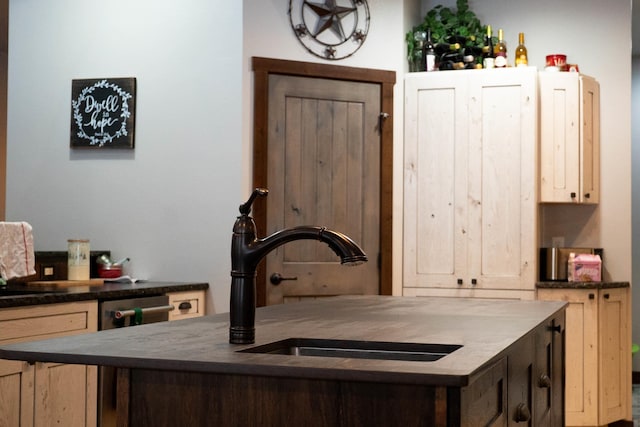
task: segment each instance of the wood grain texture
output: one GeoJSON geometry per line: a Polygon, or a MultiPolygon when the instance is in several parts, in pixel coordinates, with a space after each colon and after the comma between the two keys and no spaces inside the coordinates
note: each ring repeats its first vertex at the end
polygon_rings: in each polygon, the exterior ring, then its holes
{"type": "MultiPolygon", "coordinates": [[[[392,295],[393,253],[392,249],[393,223],[393,134],[394,118],[393,97],[396,73],[391,71],[349,67],[253,57],[252,66],[254,73],[254,84],[253,183],[253,187],[266,187],[267,181],[268,161],[267,157],[268,121],[268,80],[270,74],[324,78],[358,82],[376,83],[381,87],[381,111],[390,115],[384,122],[381,132],[380,163],[380,251],[378,261],[380,268],[380,294],[385,295],[392,295]]],[[[257,305],[263,307],[266,303],[266,287],[267,276],[264,263],[260,263],[257,272],[257,305]]],[[[258,199],[255,203],[253,209],[257,230],[266,230],[266,201],[258,199]]]]}

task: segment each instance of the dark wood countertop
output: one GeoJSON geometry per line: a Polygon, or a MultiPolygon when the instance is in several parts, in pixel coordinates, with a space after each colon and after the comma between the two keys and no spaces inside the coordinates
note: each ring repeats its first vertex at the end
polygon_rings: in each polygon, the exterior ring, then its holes
{"type": "Polygon", "coordinates": [[[502,356],[507,348],[565,307],[567,303],[558,301],[531,301],[443,298],[363,296],[348,296],[259,308],[256,313],[256,344],[234,345],[228,343],[229,313],[178,321],[158,323],[105,331],[83,335],[9,345],[0,348],[0,358],[33,361],[72,363],[136,368],[265,376],[292,377],[437,385],[466,385],[487,366],[502,356]],[[464,346],[437,361],[423,362],[337,358],[248,353],[237,353],[242,349],[294,337],[441,344],[460,344],[464,346]]]}
{"type": "Polygon", "coordinates": [[[16,307],[46,304],[93,300],[101,300],[165,294],[165,293],[208,289],[208,283],[202,282],[167,282],[151,282],[125,283],[109,283],[90,285],[68,285],[58,286],[54,285],[12,284],[0,287],[0,308],[16,307]]]}

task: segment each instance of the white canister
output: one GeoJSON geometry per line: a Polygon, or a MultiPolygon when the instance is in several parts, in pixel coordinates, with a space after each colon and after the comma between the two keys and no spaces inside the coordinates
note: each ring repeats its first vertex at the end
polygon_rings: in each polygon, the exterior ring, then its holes
{"type": "Polygon", "coordinates": [[[87,239],[68,239],[68,280],[90,280],[90,241],[87,239]]]}

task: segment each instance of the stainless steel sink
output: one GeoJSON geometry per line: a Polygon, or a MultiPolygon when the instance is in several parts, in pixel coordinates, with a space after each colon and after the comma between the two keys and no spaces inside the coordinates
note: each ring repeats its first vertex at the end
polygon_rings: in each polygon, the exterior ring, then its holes
{"type": "Polygon", "coordinates": [[[444,344],[432,344],[412,343],[345,340],[298,338],[291,338],[238,351],[245,353],[255,353],[278,354],[297,356],[312,356],[369,359],[412,361],[419,361],[426,362],[435,361],[449,354],[462,347],[462,345],[444,344]]]}

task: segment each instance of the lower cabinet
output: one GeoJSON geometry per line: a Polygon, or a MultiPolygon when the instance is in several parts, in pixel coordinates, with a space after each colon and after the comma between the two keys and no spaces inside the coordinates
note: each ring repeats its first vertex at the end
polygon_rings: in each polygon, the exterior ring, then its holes
{"type": "Polygon", "coordinates": [[[169,321],[177,320],[195,317],[199,317],[205,315],[205,300],[206,290],[197,290],[195,291],[188,291],[168,293],[169,300],[169,304],[175,306],[174,310],[169,312],[169,321]]]}
{"type": "Polygon", "coordinates": [[[578,289],[556,288],[538,288],[537,293],[538,299],[547,300],[560,300],[569,302],[566,315],[566,420],[566,426],[602,426],[619,420],[631,420],[632,369],[631,364],[631,312],[630,287],[613,288],[584,288],[578,289]]]}
{"type": "MultiPolygon", "coordinates": [[[[97,418],[97,368],[93,366],[60,364],[56,363],[30,363],[18,361],[0,360],[0,426],[95,426],[97,418]]],[[[97,301],[82,302],[13,308],[0,310],[0,343],[4,344],[93,332],[97,331],[97,301]]]]}
{"type": "Polygon", "coordinates": [[[512,346],[505,357],[487,369],[467,387],[461,389],[461,426],[533,426],[564,427],[564,395],[563,391],[565,323],[564,316],[558,315],[545,324],[537,328],[512,346]]]}

